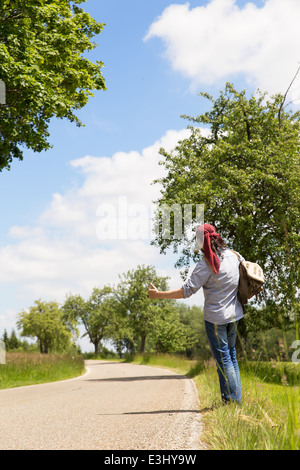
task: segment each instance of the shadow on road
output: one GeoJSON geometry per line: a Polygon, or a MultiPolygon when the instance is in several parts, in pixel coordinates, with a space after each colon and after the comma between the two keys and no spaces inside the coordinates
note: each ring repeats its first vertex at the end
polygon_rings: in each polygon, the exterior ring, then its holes
{"type": "Polygon", "coordinates": [[[96,379],[86,379],[86,381],[95,382],[123,382],[132,381],[153,380],[173,380],[190,379],[190,378],[186,376],[176,375],[160,375],[156,376],[145,376],[123,377],[115,377],[96,379]]]}
{"type": "Polygon", "coordinates": [[[124,415],[139,415],[158,414],[168,414],[187,413],[200,413],[203,411],[199,410],[159,410],[155,411],[129,412],[121,413],[124,415]]]}
{"type": "Polygon", "coordinates": [[[106,416],[107,415],[113,415],[117,416],[124,415],[145,415],[162,414],[166,414],[173,415],[171,414],[190,413],[201,414],[210,411],[214,411],[212,410],[216,407],[213,406],[211,407],[206,407],[202,409],[192,410],[161,410],[133,412],[127,412],[116,414],[118,413],[98,413],[98,415],[106,416]]]}

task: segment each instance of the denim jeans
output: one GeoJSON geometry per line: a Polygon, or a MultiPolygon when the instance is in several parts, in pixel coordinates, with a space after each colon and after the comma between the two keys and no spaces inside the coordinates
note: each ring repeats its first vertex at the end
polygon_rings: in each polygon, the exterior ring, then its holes
{"type": "Polygon", "coordinates": [[[236,356],[236,351],[235,347],[237,334],[237,322],[233,322],[222,325],[215,324],[205,321],[205,326],[212,354],[216,362],[220,385],[221,396],[224,402],[235,402],[242,403],[241,386],[239,367],[236,356]]]}

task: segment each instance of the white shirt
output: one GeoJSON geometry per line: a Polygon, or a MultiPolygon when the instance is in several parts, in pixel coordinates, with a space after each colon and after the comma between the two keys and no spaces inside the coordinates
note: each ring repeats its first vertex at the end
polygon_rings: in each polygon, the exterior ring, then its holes
{"type": "MultiPolygon", "coordinates": [[[[223,258],[219,256],[220,262],[219,274],[215,274],[204,259],[198,262],[191,275],[188,281],[182,286],[184,294],[184,298],[187,298],[194,294],[203,286],[203,289],[205,301],[204,306],[204,320],[220,325],[239,320],[244,316],[242,306],[238,300],[237,296],[239,280],[239,261],[236,255],[231,250],[227,249],[222,252],[223,258]]],[[[243,256],[240,261],[244,261],[243,256]]]]}

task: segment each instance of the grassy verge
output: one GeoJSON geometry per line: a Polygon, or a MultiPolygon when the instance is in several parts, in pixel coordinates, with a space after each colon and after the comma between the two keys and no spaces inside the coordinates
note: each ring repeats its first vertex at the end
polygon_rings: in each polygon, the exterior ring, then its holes
{"type": "Polygon", "coordinates": [[[72,378],[81,375],[84,371],[84,359],[80,356],[75,356],[50,354],[24,353],[11,352],[6,354],[6,364],[0,364],[0,389],[12,388],[26,385],[37,384],[62,380],[72,378]]]}
{"type": "Polygon", "coordinates": [[[241,364],[241,374],[243,397],[243,405],[222,405],[220,398],[219,384],[214,362],[200,363],[168,355],[156,356],[149,356],[138,356],[133,359],[134,363],[168,368],[178,373],[193,377],[199,394],[200,404],[200,410],[202,414],[203,430],[202,440],[208,449],[219,450],[300,450],[300,404],[299,397],[300,391],[299,380],[300,368],[299,364],[275,363],[253,363],[241,364]]]}

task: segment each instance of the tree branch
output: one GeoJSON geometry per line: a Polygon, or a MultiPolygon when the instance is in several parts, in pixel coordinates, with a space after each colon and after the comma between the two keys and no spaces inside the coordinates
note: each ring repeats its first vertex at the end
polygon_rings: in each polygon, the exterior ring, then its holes
{"type": "Polygon", "coordinates": [[[279,109],[278,114],[279,128],[281,128],[281,114],[286,98],[289,91],[297,76],[300,70],[300,66],[299,66],[294,77],[293,78],[286,91],[280,106],[279,109]]]}
{"type": "Polygon", "coordinates": [[[300,100],[300,98],[299,98],[292,100],[287,103],[283,108],[284,109],[289,105],[292,103],[293,103],[300,100]]]}
{"type": "Polygon", "coordinates": [[[0,22],[2,23],[8,20],[16,20],[14,19],[22,18],[23,20],[23,12],[16,15],[12,14],[10,14],[10,15],[3,18],[0,18],[0,22]]]}

